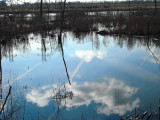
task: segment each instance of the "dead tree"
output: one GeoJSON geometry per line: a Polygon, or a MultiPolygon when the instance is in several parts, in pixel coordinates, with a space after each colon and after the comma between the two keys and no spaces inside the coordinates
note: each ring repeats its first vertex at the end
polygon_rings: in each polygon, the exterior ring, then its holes
{"type": "Polygon", "coordinates": [[[40,15],[42,18],[42,14],[43,10],[42,11],[43,7],[42,9],[43,6],[42,3],[43,5],[43,0],[41,0],[40,7],[40,15]]]}
{"type": "Polygon", "coordinates": [[[153,1],[155,2],[155,14],[157,11],[157,0],[153,1]]]}
{"type": "Polygon", "coordinates": [[[1,61],[0,64],[0,101],[2,98],[2,70],[1,61]]]}

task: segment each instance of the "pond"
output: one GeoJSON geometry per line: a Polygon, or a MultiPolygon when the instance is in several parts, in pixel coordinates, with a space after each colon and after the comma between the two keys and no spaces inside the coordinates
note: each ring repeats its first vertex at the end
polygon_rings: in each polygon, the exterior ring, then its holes
{"type": "Polygon", "coordinates": [[[9,86],[12,86],[11,93],[8,99],[8,101],[4,110],[5,114],[10,120],[11,118],[18,119],[25,119],[27,120],[32,119],[49,120],[53,119],[76,120],[84,119],[89,120],[120,119],[128,115],[133,118],[136,115],[142,115],[146,110],[148,115],[152,113],[152,119],[158,119],[159,110],[158,112],[160,92],[160,70],[159,61],[160,55],[158,42],[141,37],[113,36],[102,36],[95,33],[81,34],[75,34],[72,32],[65,32],[62,37],[63,41],[61,45],[58,44],[57,35],[53,37],[48,35],[44,36],[40,34],[32,34],[26,35],[27,41],[19,43],[15,40],[14,44],[6,45],[1,47],[2,55],[1,65],[2,77],[2,89],[1,89],[3,101],[7,95],[9,86]]]}

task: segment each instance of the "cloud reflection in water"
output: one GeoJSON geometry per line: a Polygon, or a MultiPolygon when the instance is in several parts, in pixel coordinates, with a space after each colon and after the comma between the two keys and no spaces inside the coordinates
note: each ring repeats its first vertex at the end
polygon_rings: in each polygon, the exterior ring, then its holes
{"type": "MultiPolygon", "coordinates": [[[[101,105],[97,107],[97,113],[102,114],[108,115],[115,114],[123,115],[124,114],[128,111],[132,111],[135,107],[138,107],[140,101],[138,98],[133,100],[132,98],[135,93],[136,95],[136,93],[138,89],[133,87],[128,86],[123,82],[115,79],[105,78],[106,79],[102,82],[84,82],[83,84],[79,84],[75,82],[72,82],[72,86],[65,86],[68,87],[72,92],[73,90],[73,99],[67,101],[66,107],[70,108],[74,107],[78,107],[84,105],[88,106],[92,101],[96,103],[100,103],[101,105]]],[[[36,103],[39,107],[43,107],[47,105],[52,98],[53,97],[53,86],[55,87],[57,85],[54,85],[51,87],[43,87],[43,89],[38,90],[32,89],[31,92],[26,95],[26,98],[28,102],[36,103]]]]}
{"type": "Polygon", "coordinates": [[[90,61],[95,57],[97,57],[99,59],[103,59],[106,54],[106,51],[101,51],[95,52],[92,50],[79,50],[75,51],[75,56],[81,59],[80,63],[79,63],[71,75],[71,77],[70,81],[72,82],[73,79],[83,64],[85,62],[90,63],[88,62],[92,62],[90,61]]]}
{"type": "Polygon", "coordinates": [[[75,50],[75,55],[79,58],[85,61],[85,62],[89,62],[95,57],[97,57],[99,59],[103,59],[103,58],[106,53],[105,51],[101,51],[95,52],[92,50],[77,50],[76,52],[75,50]]]}
{"type": "Polygon", "coordinates": [[[44,87],[38,90],[34,89],[32,89],[31,92],[26,95],[26,99],[28,103],[29,102],[36,103],[38,105],[36,106],[43,107],[47,106],[50,101],[53,94],[53,89],[52,89],[49,87],[44,87]]]}

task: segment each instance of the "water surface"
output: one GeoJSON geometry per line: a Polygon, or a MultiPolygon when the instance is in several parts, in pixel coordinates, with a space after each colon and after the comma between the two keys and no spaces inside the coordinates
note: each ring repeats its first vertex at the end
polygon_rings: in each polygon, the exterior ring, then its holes
{"type": "MultiPolygon", "coordinates": [[[[2,54],[2,58],[1,62],[2,68],[2,97],[5,98],[9,85],[12,86],[12,93],[10,96],[10,101],[12,98],[12,105],[9,101],[5,111],[9,113],[12,107],[16,109],[12,117],[19,119],[53,119],[63,119],[67,120],[84,119],[95,119],[99,120],[108,119],[119,119],[128,115],[134,117],[135,113],[135,108],[138,108],[137,113],[142,114],[144,110],[150,112],[151,108],[153,113],[158,112],[158,107],[160,87],[159,88],[160,83],[159,58],[159,46],[157,42],[149,41],[144,38],[129,37],[125,36],[121,37],[117,36],[100,36],[95,33],[83,34],[75,34],[71,32],[65,32],[62,37],[63,39],[62,46],[58,44],[57,35],[51,37],[48,35],[34,34],[30,34],[26,36],[29,39],[21,43],[14,42],[9,45],[1,46],[2,54]],[[67,93],[62,99],[56,99],[57,95],[67,93]],[[67,73],[70,76],[68,81],[67,73]],[[69,80],[71,81],[71,85],[69,84],[69,80]]],[[[152,119],[156,119],[154,115],[152,119]]]]}

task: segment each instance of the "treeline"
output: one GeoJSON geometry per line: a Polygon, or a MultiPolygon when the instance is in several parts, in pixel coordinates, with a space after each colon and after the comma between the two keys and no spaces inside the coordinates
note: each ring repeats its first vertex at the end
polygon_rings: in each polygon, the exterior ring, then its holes
{"type": "MultiPolygon", "coordinates": [[[[100,4],[98,5],[109,4],[128,4],[128,2],[129,2],[133,4],[142,4],[146,3],[144,4],[149,3],[147,4],[155,2],[155,0],[127,0],[125,1],[94,1],[90,2],[92,1],[88,2],[82,2],[78,1],[74,2],[66,2],[66,5],[82,5],[86,4],[84,5],[89,4],[98,4],[96,5],[100,4]]],[[[39,2],[32,3],[28,2],[25,2],[25,1],[22,3],[18,5],[22,5],[29,6],[39,5],[41,3],[39,2]]],[[[51,3],[47,2],[43,2],[43,5],[61,5],[62,2],[49,2],[51,3]]],[[[0,6],[7,6],[7,3],[4,1],[0,1],[0,6]]],[[[18,2],[14,3],[12,2],[8,4],[9,6],[12,5],[17,5],[18,2]]],[[[157,3],[159,2],[158,0],[157,3]]]]}

